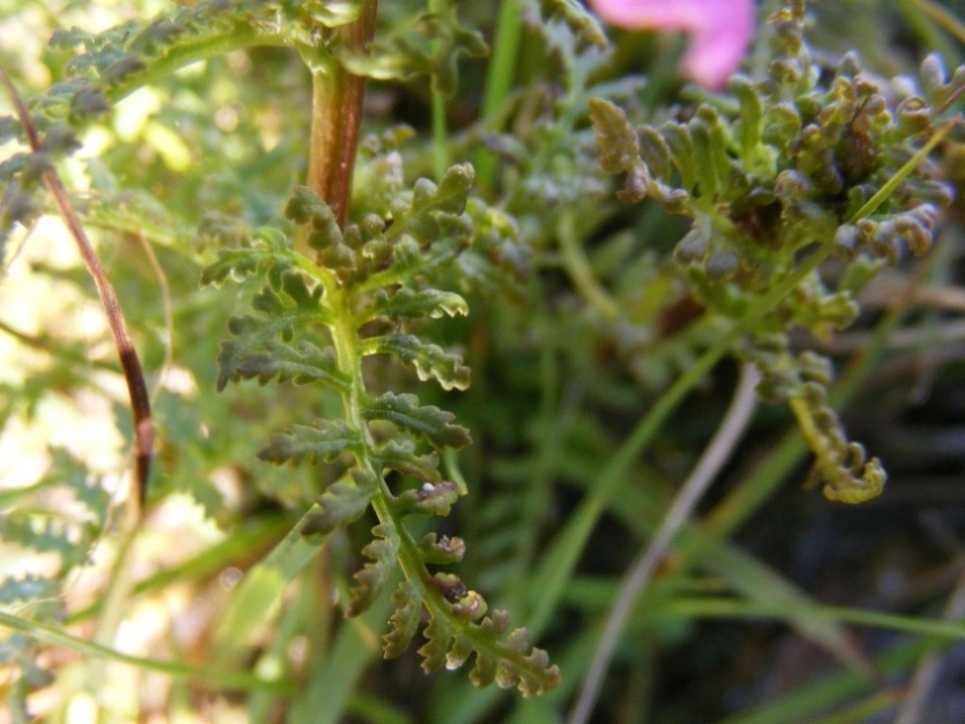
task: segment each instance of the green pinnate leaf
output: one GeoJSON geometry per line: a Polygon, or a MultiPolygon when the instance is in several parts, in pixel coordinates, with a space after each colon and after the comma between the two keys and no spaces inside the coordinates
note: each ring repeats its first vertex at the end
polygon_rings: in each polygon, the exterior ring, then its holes
{"type": "Polygon", "coordinates": [[[293,425],[287,433],[274,435],[267,446],[258,453],[258,458],[266,462],[277,464],[296,464],[307,458],[310,463],[321,462],[333,463],[344,453],[359,451],[363,444],[360,434],[342,420],[318,419],[311,425],[293,425]]]}
{"type": "Polygon", "coordinates": [[[369,608],[388,583],[398,563],[398,554],[400,543],[398,532],[391,525],[379,524],[372,529],[373,539],[361,552],[371,560],[354,577],[358,584],[352,587],[352,596],[346,612],[349,617],[357,616],[369,608]]]}
{"type": "Polygon", "coordinates": [[[147,68],[147,64],[141,58],[134,55],[125,55],[112,63],[101,71],[98,78],[99,82],[104,86],[119,85],[132,76],[142,72],[147,68]]]}
{"type": "Polygon", "coordinates": [[[716,109],[709,105],[703,105],[698,108],[696,117],[691,121],[692,129],[700,128],[706,139],[707,149],[708,154],[703,164],[713,171],[717,188],[725,190],[734,176],[732,169],[733,165],[730,156],[730,129],[716,109]]]}
{"type": "Polygon", "coordinates": [[[89,526],[71,524],[56,520],[48,519],[38,522],[34,516],[15,511],[0,516],[0,540],[15,542],[19,545],[41,553],[54,553],[60,558],[64,571],[83,563],[86,559],[92,539],[92,532],[89,526]]]}
{"type": "Polygon", "coordinates": [[[455,293],[435,289],[413,290],[406,287],[402,287],[390,295],[386,290],[377,290],[370,308],[366,309],[362,321],[364,322],[381,317],[387,317],[393,321],[401,319],[412,319],[423,317],[435,318],[462,316],[468,315],[468,305],[463,297],[455,293]]]}
{"type": "Polygon", "coordinates": [[[801,131],[803,124],[801,116],[798,110],[791,102],[780,102],[766,106],[765,113],[763,140],[783,153],[787,153],[791,144],[801,131]]]}
{"type": "Polygon", "coordinates": [[[5,144],[11,141],[22,139],[24,134],[22,126],[17,119],[9,115],[2,115],[0,118],[0,144],[5,144]]]}
{"type": "MultiPolygon", "coordinates": [[[[556,687],[559,682],[559,668],[555,665],[550,665],[548,655],[543,649],[533,648],[530,653],[523,655],[520,650],[520,658],[517,662],[506,658],[501,658],[497,660],[496,684],[502,688],[517,687],[524,697],[537,696],[544,694],[556,687]]],[[[518,641],[528,640],[524,630],[518,629],[509,636],[511,643],[518,631],[525,635],[516,637],[518,641]]]]}
{"type": "MultiPolygon", "coordinates": [[[[472,622],[475,617],[467,611],[455,619],[447,619],[440,613],[433,613],[431,608],[432,619],[424,632],[427,642],[418,651],[423,657],[422,667],[428,673],[433,673],[444,666],[450,670],[461,667],[473,652],[476,656],[475,663],[469,677],[475,686],[480,687],[494,682],[502,688],[517,687],[525,697],[541,695],[555,688],[559,682],[559,668],[550,664],[546,651],[530,647],[528,635],[524,629],[515,629],[504,643],[501,639],[508,626],[508,617],[504,611],[494,611],[492,616],[483,618],[478,623],[472,622]]],[[[473,607],[474,592],[463,592],[459,602],[451,604],[458,607],[464,599],[469,610],[484,610],[484,602],[473,607]]]]}
{"type": "Polygon", "coordinates": [[[416,444],[411,438],[391,439],[376,451],[374,461],[381,470],[394,470],[403,475],[409,475],[417,478],[425,482],[435,483],[440,481],[441,477],[437,469],[439,460],[438,454],[434,452],[424,455],[417,455],[416,450],[416,444]]]}
{"type": "Polygon", "coordinates": [[[45,477],[45,481],[57,482],[62,483],[72,490],[76,499],[86,508],[94,525],[99,527],[103,522],[110,508],[111,494],[93,477],[85,464],[63,448],[52,448],[51,452],[53,475],[45,477]]]}
{"type": "Polygon", "coordinates": [[[51,36],[48,44],[52,49],[71,50],[77,48],[92,47],[96,47],[97,39],[98,36],[74,26],[68,30],[61,28],[55,29],[51,36]]]}
{"type": "Polygon", "coordinates": [[[439,615],[433,617],[423,631],[426,642],[417,652],[423,657],[421,665],[424,671],[430,674],[441,670],[446,665],[446,656],[449,648],[449,644],[454,634],[454,628],[444,616],[439,615]]]}
{"type": "Polygon", "coordinates": [[[558,16],[566,23],[575,34],[586,39],[586,41],[601,48],[607,47],[608,43],[606,36],[596,18],[581,4],[575,0],[541,0],[541,5],[544,12],[550,18],[558,16]]]}
{"type": "Polygon", "coordinates": [[[350,381],[347,375],[339,370],[334,350],[330,347],[320,348],[306,340],[297,340],[290,344],[286,344],[270,339],[263,344],[264,352],[248,354],[239,361],[234,370],[236,376],[245,379],[256,379],[263,385],[272,380],[282,383],[290,382],[296,385],[302,385],[320,382],[340,391],[347,391],[350,387],[350,381]]]}
{"type": "Polygon", "coordinates": [[[638,162],[640,151],[639,140],[624,111],[613,103],[602,98],[591,98],[586,102],[600,152],[600,166],[604,172],[613,175],[631,172],[638,162]]]}
{"type": "Polygon", "coordinates": [[[385,420],[417,438],[424,439],[438,449],[445,447],[459,448],[471,443],[468,430],[460,426],[451,424],[454,418],[453,414],[442,410],[434,406],[419,406],[417,396],[410,394],[398,395],[388,392],[364,405],[362,413],[366,420],[385,420]]]}
{"type": "Polygon", "coordinates": [[[186,32],[187,28],[184,24],[173,22],[164,18],[157,18],[146,27],[130,41],[129,50],[142,54],[151,55],[158,53],[174,42],[182,33],[186,32]]]}
{"type": "Polygon", "coordinates": [[[427,564],[435,564],[446,565],[457,563],[463,559],[466,549],[465,543],[462,538],[445,536],[437,537],[436,533],[430,531],[420,542],[419,547],[422,558],[427,564]]]}
{"type": "Polygon", "coordinates": [[[367,509],[371,501],[378,494],[378,480],[367,476],[358,470],[353,470],[350,477],[344,478],[329,486],[323,494],[316,499],[319,509],[311,514],[302,530],[304,535],[328,534],[358,519],[367,509]]]}
{"type": "Polygon", "coordinates": [[[638,133],[640,155],[654,178],[664,182],[670,181],[673,170],[672,151],[662,135],[655,129],[649,126],[643,126],[638,133]]]}
{"type": "Polygon", "coordinates": [[[470,369],[462,363],[462,356],[448,353],[438,346],[424,343],[417,337],[400,332],[365,340],[364,354],[384,353],[394,355],[407,364],[414,366],[420,380],[426,381],[434,377],[445,390],[455,389],[464,390],[468,388],[470,383],[470,369]]]}
{"type": "Polygon", "coordinates": [[[341,246],[344,242],[344,237],[331,209],[325,201],[312,190],[304,186],[297,186],[285,209],[285,216],[298,224],[304,224],[311,223],[311,232],[309,238],[309,245],[313,248],[320,251],[341,246]]]}
{"type": "Polygon", "coordinates": [[[261,370],[263,358],[257,356],[266,352],[266,346],[277,337],[288,344],[293,339],[296,326],[301,325],[324,324],[330,321],[331,313],[323,303],[321,286],[310,289],[302,273],[285,271],[281,276],[279,283],[280,291],[276,292],[271,285],[266,286],[253,298],[252,307],[261,314],[231,317],[228,322],[228,330],[233,338],[222,343],[218,358],[219,370],[217,389],[222,391],[229,381],[243,379],[242,370],[247,374],[252,372],[252,365],[261,370]]]}
{"type": "Polygon", "coordinates": [[[459,492],[455,483],[448,481],[442,481],[438,483],[425,482],[420,488],[407,490],[391,501],[398,516],[403,517],[411,514],[445,516],[449,514],[452,506],[459,498],[459,492]]]}
{"type": "Polygon", "coordinates": [[[242,379],[237,368],[250,356],[263,348],[264,344],[277,335],[282,335],[290,339],[292,334],[292,323],[290,319],[269,320],[249,315],[229,318],[227,326],[229,333],[236,338],[222,342],[218,358],[219,372],[216,386],[219,391],[223,390],[229,381],[242,379]]]}
{"type": "Polygon", "coordinates": [[[457,0],[444,0],[434,6],[434,12],[417,14],[409,22],[401,24],[395,32],[375,42],[370,52],[365,54],[346,52],[339,54],[343,64],[354,74],[385,80],[395,79],[406,80],[421,75],[431,76],[434,88],[447,98],[456,91],[458,78],[458,61],[460,56],[481,57],[489,52],[482,34],[461,25],[456,15],[457,0]]]}
{"type": "Polygon", "coordinates": [[[763,103],[759,93],[750,80],[744,76],[736,75],[728,79],[727,90],[734,95],[740,104],[740,113],[735,122],[735,137],[745,162],[752,160],[762,139],[763,125],[763,103]]]}
{"type": "MultiPolygon", "coordinates": [[[[321,301],[323,293],[323,287],[319,284],[309,287],[308,279],[303,273],[285,273],[280,276],[280,284],[272,285],[279,288],[284,297],[280,297],[287,308],[291,302],[300,310],[311,313],[321,313],[327,320],[331,314],[322,306],[321,301]]],[[[273,300],[266,300],[272,305],[262,310],[268,313],[273,313],[277,310],[273,300]]],[[[253,308],[260,309],[259,304],[260,295],[256,295],[253,301],[253,308]]]]}
{"type": "Polygon", "coordinates": [[[449,168],[438,185],[425,178],[417,180],[413,188],[411,205],[399,215],[389,234],[389,238],[398,239],[404,233],[416,239],[419,245],[423,246],[440,238],[440,219],[460,216],[465,210],[474,177],[473,167],[469,164],[458,164],[449,168]]]}
{"type": "Polygon", "coordinates": [[[218,288],[227,281],[242,282],[249,276],[271,270],[276,277],[293,266],[293,256],[288,246],[285,236],[278,230],[267,228],[257,230],[253,235],[250,248],[221,250],[218,255],[218,260],[208,266],[201,273],[201,287],[212,285],[218,288]]]}
{"type": "Polygon", "coordinates": [[[384,645],[383,649],[385,658],[394,658],[399,656],[407,650],[418,629],[420,621],[422,606],[422,596],[420,588],[412,582],[407,580],[400,583],[399,587],[393,592],[391,599],[396,608],[389,621],[391,630],[383,636],[384,645]]]}
{"type": "Polygon", "coordinates": [[[450,645],[450,647],[446,655],[446,668],[450,670],[455,670],[461,667],[469,658],[473,652],[472,644],[468,639],[457,636],[450,645]]]}
{"type": "Polygon", "coordinates": [[[688,136],[691,140],[694,157],[702,160],[695,164],[696,174],[696,195],[703,197],[716,197],[721,185],[713,159],[714,151],[709,129],[698,117],[688,124],[688,136]]]}

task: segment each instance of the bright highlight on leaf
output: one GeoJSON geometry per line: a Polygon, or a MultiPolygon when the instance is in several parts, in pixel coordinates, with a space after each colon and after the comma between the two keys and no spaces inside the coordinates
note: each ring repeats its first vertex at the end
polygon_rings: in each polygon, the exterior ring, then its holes
{"type": "Polygon", "coordinates": [[[745,54],[754,30],[754,0],[590,0],[590,5],[606,22],[630,30],[647,30],[667,32],[684,31],[690,35],[690,44],[683,61],[684,72],[696,81],[710,88],[721,88],[728,76],[736,70],[745,54]]]}

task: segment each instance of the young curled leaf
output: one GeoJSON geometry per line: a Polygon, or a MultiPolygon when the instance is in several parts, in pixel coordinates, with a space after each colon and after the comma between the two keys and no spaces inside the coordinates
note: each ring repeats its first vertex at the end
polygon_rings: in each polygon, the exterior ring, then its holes
{"type": "Polygon", "coordinates": [[[550,19],[559,16],[562,21],[566,23],[573,32],[595,46],[603,48],[608,45],[607,38],[598,21],[583,5],[575,0],[541,0],[541,7],[550,19]]]}
{"type": "Polygon", "coordinates": [[[591,98],[586,102],[600,152],[600,166],[604,172],[612,175],[631,172],[638,162],[640,149],[637,135],[623,110],[610,101],[599,98],[591,98]]]}
{"type": "Polygon", "coordinates": [[[830,500],[850,504],[859,504],[875,498],[881,494],[887,481],[887,474],[877,458],[873,458],[863,466],[860,475],[855,475],[843,470],[830,474],[824,473],[827,480],[822,493],[830,500]]]}

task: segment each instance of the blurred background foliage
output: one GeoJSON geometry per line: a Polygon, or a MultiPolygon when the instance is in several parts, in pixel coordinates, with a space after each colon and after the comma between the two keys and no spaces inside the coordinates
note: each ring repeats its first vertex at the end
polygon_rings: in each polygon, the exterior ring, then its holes
{"type": "MultiPolygon", "coordinates": [[[[84,133],[83,148],[60,166],[117,291],[151,385],[159,437],[146,517],[133,545],[135,585],[112,647],[145,660],[183,662],[176,672],[85,655],[37,634],[44,627],[93,638],[116,552],[131,433],[125,393],[92,284],[56,216],[46,215],[6,245],[0,303],[0,604],[37,624],[0,641],[0,692],[9,704],[0,721],[95,721],[200,721],[545,722],[561,720],[581,680],[620,579],[650,537],[720,420],[738,375],[733,362],[721,362],[679,409],[617,487],[557,599],[543,599],[554,572],[544,564],[552,544],[637,422],[719,331],[692,302],[670,254],[687,226],[652,203],[621,205],[599,163],[584,104],[596,92],[621,101],[639,121],[686,111],[700,94],[677,76],[681,37],[615,33],[612,59],[582,48],[563,24],[541,20],[537,3],[521,0],[518,52],[510,90],[499,107],[483,110],[491,58],[461,58],[457,93],[446,101],[446,157],[476,162],[478,193],[516,218],[519,233],[502,278],[466,289],[469,318],[432,322],[437,340],[462,349],[474,378],[465,394],[420,387],[421,400],[453,411],[475,441],[443,468],[467,481],[469,491],[440,529],[468,541],[460,576],[531,629],[564,672],[559,689],[534,701],[494,689],[475,692],[461,674],[423,675],[414,651],[391,663],[379,660],[388,602],[349,622],[339,612],[367,532],[343,530],[286,593],[282,612],[261,627],[246,660],[257,674],[284,672],[285,690],[259,688],[256,680],[208,681],[201,675],[213,629],[235,583],[287,532],[317,493],[324,471],[264,465],[254,455],[273,431],[316,415],[323,402],[298,388],[245,383],[215,394],[216,358],[227,318],[244,308],[250,287],[199,290],[200,271],[219,250],[266,223],[290,229],[281,213],[293,185],[304,180],[311,95],[309,74],[294,52],[269,47],[239,51],[189,66],[130,95],[84,133]],[[618,313],[574,283],[561,237],[577,237],[590,269],[618,313]]],[[[942,218],[930,257],[890,268],[863,291],[859,322],[827,341],[794,338],[795,348],[819,347],[841,370],[857,369],[838,399],[848,433],[882,459],[891,476],[885,495],[860,507],[842,507],[805,488],[808,463],[790,414],[781,406],[760,405],[749,432],[698,511],[708,540],[685,533],[636,607],[618,648],[594,722],[896,722],[922,694],[921,722],[965,721],[965,630],[915,631],[909,620],[961,619],[965,584],[965,240],[959,194],[942,218]],[[873,628],[865,610],[908,615],[873,628]]],[[[938,51],[950,69],[961,64],[965,41],[960,8],[927,0],[820,0],[811,4],[808,43],[830,69],[847,50],[857,50],[867,73],[912,76],[926,54],[938,51]]],[[[0,61],[26,95],[39,95],[62,77],[72,53],[46,45],[55,28],[95,31],[173,10],[162,0],[0,0],[0,61]]],[[[378,134],[405,123],[416,132],[400,146],[409,182],[436,169],[430,86],[418,80],[369,82],[363,132],[378,134]]],[[[463,3],[459,17],[498,50],[501,3],[463,3]]],[[[393,0],[380,7],[380,35],[425,7],[419,0],[393,0]]],[[[947,143],[944,179],[961,190],[963,145],[947,143]]],[[[411,372],[389,365],[370,368],[392,390],[415,384],[411,372]]]]}

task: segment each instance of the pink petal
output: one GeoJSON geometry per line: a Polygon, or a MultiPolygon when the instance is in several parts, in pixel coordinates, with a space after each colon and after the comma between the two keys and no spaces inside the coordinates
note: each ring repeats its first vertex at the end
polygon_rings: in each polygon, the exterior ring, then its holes
{"type": "Polygon", "coordinates": [[[695,80],[708,87],[720,87],[741,62],[754,30],[754,11],[753,0],[589,0],[590,4],[601,18],[615,25],[633,30],[682,31],[691,33],[691,41],[683,62],[684,71],[695,80]]]}

